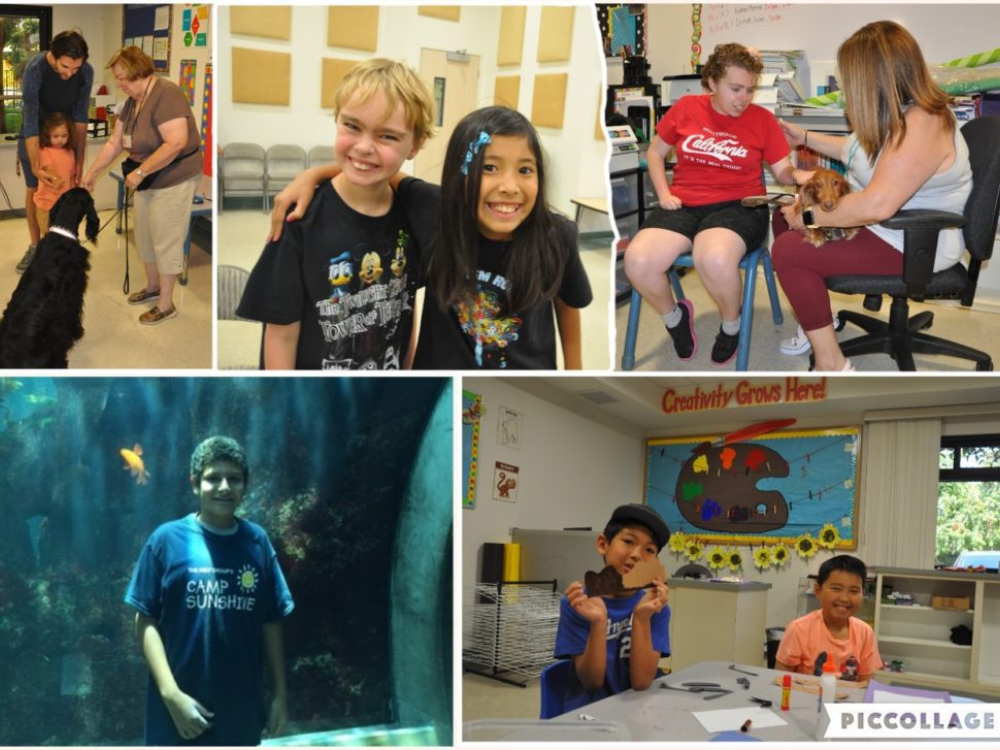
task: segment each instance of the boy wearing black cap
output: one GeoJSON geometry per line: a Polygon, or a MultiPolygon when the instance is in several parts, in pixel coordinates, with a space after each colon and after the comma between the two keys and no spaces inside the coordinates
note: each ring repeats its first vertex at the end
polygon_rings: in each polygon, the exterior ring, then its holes
{"type": "MultiPolygon", "coordinates": [[[[572,659],[576,679],[563,697],[563,708],[568,711],[631,688],[647,689],[657,675],[657,667],[662,654],[669,654],[669,625],[668,588],[665,582],[656,578],[653,587],[612,597],[588,596],[583,583],[576,581],[569,585],[562,600],[554,657],[572,659]]],[[[608,564],[624,577],[638,562],[653,560],[669,540],[670,532],[662,518],[647,505],[629,504],[616,508],[604,531],[597,536],[596,549],[608,564]]]]}

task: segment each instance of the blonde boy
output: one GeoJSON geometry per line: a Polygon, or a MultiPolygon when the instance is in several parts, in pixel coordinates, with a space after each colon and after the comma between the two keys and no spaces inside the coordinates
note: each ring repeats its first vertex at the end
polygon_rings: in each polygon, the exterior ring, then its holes
{"type": "Polygon", "coordinates": [[[419,282],[420,258],[400,202],[389,182],[406,160],[413,158],[433,131],[434,105],[430,91],[411,68],[383,58],[361,62],[348,73],[335,94],[336,137],[334,151],[341,174],[321,184],[303,219],[288,227],[278,242],[269,242],[253,270],[237,312],[242,317],[265,322],[263,358],[264,369],[398,369],[409,366],[413,333],[413,301],[419,282]]]}

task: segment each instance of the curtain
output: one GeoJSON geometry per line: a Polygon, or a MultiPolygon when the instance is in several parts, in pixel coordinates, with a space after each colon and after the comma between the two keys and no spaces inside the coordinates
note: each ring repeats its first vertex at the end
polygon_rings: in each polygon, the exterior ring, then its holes
{"type": "Polygon", "coordinates": [[[862,479],[861,506],[859,510],[859,555],[868,565],[900,568],[933,569],[935,559],[939,464],[942,428],[940,419],[867,422],[864,427],[862,443],[862,479]]]}

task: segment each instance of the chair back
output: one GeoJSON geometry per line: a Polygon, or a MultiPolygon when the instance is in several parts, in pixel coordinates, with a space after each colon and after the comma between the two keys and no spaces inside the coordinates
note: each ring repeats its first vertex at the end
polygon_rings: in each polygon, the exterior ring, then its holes
{"type": "Polygon", "coordinates": [[[319,145],[311,148],[308,154],[308,162],[310,168],[319,165],[334,163],[335,159],[334,150],[332,146],[324,145],[319,145]]]}
{"type": "Polygon", "coordinates": [[[973,178],[973,187],[964,212],[967,222],[964,228],[964,236],[967,249],[975,261],[985,261],[991,257],[1000,213],[1000,115],[978,117],[966,123],[960,130],[968,146],[973,178]]]}
{"type": "Polygon", "coordinates": [[[236,310],[240,301],[249,276],[249,271],[237,266],[220,264],[217,269],[217,294],[218,320],[246,320],[236,315],[236,310]]]}
{"type": "Polygon", "coordinates": [[[582,690],[582,686],[574,675],[572,661],[568,659],[562,659],[544,668],[540,676],[541,709],[540,714],[540,719],[551,719],[566,712],[565,706],[568,698],[571,694],[579,694],[582,690]]]}
{"type": "Polygon", "coordinates": [[[306,168],[306,152],[300,146],[284,144],[278,144],[270,147],[267,152],[267,171],[270,178],[276,175],[293,177],[306,168]]]}

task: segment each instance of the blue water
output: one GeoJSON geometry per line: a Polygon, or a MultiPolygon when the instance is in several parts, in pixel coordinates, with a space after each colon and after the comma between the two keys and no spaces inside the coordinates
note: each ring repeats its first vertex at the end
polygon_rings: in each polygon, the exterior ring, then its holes
{"type": "MultiPolygon", "coordinates": [[[[426,445],[452,439],[435,409],[451,407],[451,380],[438,378],[0,378],[0,495],[4,517],[0,536],[0,745],[127,745],[141,743],[148,672],[133,633],[134,611],[121,602],[134,564],[145,540],[157,526],[198,509],[188,478],[190,453],[201,440],[213,434],[228,434],[244,445],[249,465],[249,492],[239,514],[262,525],[272,539],[297,605],[284,627],[285,664],[289,691],[289,733],[323,733],[359,727],[392,727],[413,737],[425,736],[400,725],[396,682],[409,666],[392,662],[390,589],[398,539],[408,536],[403,510],[418,461],[429,464],[444,491],[423,506],[448,530],[451,523],[451,451],[438,451],[428,460],[426,445]],[[147,481],[140,485],[119,452],[140,445],[147,481]]],[[[443,583],[433,576],[412,583],[415,595],[439,600],[443,583]]],[[[421,626],[438,630],[445,613],[434,611],[421,626]]],[[[450,713],[420,722],[450,727],[450,713]]],[[[429,687],[449,693],[439,704],[451,707],[450,684],[429,687]]]]}

